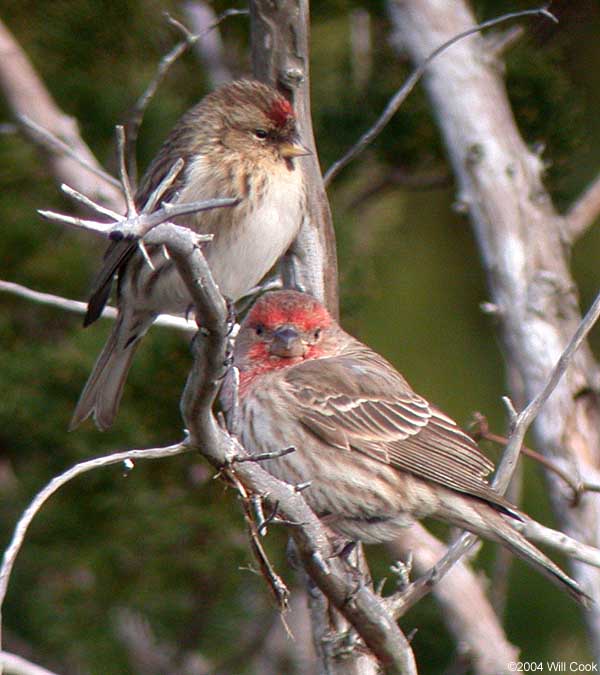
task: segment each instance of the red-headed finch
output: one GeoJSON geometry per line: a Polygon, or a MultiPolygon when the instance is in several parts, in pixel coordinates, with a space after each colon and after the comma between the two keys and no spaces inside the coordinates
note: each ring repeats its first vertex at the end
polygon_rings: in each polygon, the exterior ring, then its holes
{"type": "MultiPolygon", "coordinates": [[[[141,209],[178,159],[184,160],[184,167],[173,184],[163,196],[162,200],[182,203],[228,197],[241,199],[237,206],[212,210],[174,219],[179,224],[214,237],[203,249],[215,280],[224,296],[234,302],[256,285],[286,251],[298,233],[305,209],[305,189],[303,173],[295,158],[309,153],[299,142],[294,112],[289,102],[273,88],[256,81],[240,80],[226,85],[209,94],[179,120],[164,143],[142,179],[135,199],[137,207],[141,209]]],[[[119,313],[116,323],[79,399],[71,423],[73,429],[92,413],[99,429],[108,429],[116,415],[126,377],[138,342],[160,313],[182,314],[190,310],[191,298],[173,263],[160,247],[147,247],[152,266],[145,259],[135,241],[122,240],[111,242],[105,255],[103,267],[95,281],[84,325],[90,324],[100,316],[109,296],[114,275],[118,276],[117,302],[119,313]]]]}
{"type": "MultiPolygon", "coordinates": [[[[274,452],[293,445],[295,452],[260,463],[275,476],[291,484],[311,482],[302,493],[310,507],[335,532],[350,540],[371,543],[389,541],[402,535],[402,529],[420,518],[433,517],[500,543],[557,583],[579,602],[588,600],[580,587],[515,529],[513,523],[529,519],[485,481],[494,465],[481,453],[472,438],[462,431],[453,420],[412,390],[404,378],[382,357],[344,331],[316,299],[293,290],[265,293],[254,305],[242,323],[235,343],[234,364],[240,370],[238,421],[242,443],[252,453],[274,452]]],[[[226,408],[231,398],[231,388],[226,386],[223,398],[226,408]]]]}

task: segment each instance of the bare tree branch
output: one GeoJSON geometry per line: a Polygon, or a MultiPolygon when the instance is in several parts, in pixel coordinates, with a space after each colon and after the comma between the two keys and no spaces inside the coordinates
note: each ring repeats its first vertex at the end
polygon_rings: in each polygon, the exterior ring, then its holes
{"type": "Polygon", "coordinates": [[[22,125],[23,133],[43,151],[53,174],[59,182],[65,182],[74,186],[80,191],[118,211],[122,209],[122,196],[115,186],[96,174],[102,169],[86,144],[81,139],[75,119],[67,116],[59,109],[35,71],[24,52],[4,24],[0,21],[0,85],[10,108],[17,119],[25,116],[37,125],[63,141],[81,159],[76,161],[72,156],[61,151],[48,152],[46,140],[40,141],[40,136],[27,125],[22,125]],[[92,171],[82,170],[82,163],[96,168],[92,171]]]}
{"type": "Polygon", "coordinates": [[[279,481],[262,469],[259,462],[230,463],[245,451],[217,422],[211,410],[223,378],[230,349],[227,307],[213,281],[206,261],[187,230],[162,225],[165,237],[164,241],[184,280],[203,319],[203,328],[194,343],[195,353],[194,365],[188,379],[182,400],[182,414],[190,435],[189,444],[198,447],[202,454],[225,475],[232,471],[249,494],[259,494],[272,508],[276,505],[283,519],[296,524],[290,530],[303,564],[312,578],[338,609],[352,624],[370,649],[384,665],[392,666],[402,673],[417,673],[411,648],[399,629],[385,610],[382,601],[364,587],[356,588],[340,558],[331,557],[331,547],[323,526],[293,487],[279,481]]]}
{"type": "MultiPolygon", "coordinates": [[[[115,223],[107,223],[89,220],[49,211],[39,210],[38,213],[44,218],[50,221],[59,222],[106,236],[117,233],[120,238],[130,238],[130,239],[147,237],[146,243],[152,243],[149,233],[154,228],[162,223],[181,215],[200,212],[206,210],[234,206],[239,200],[232,198],[223,198],[196,202],[171,204],[167,202],[162,203],[161,208],[149,213],[142,213],[130,218],[120,215],[115,223]]],[[[212,235],[195,233],[197,243],[212,240],[212,235]]]]}
{"type": "MultiPolygon", "coordinates": [[[[168,223],[161,223],[145,236],[156,245],[166,246],[203,317],[203,326],[194,343],[196,356],[182,400],[182,413],[190,435],[185,443],[167,448],[124,452],[81,463],[54,479],[34,499],[19,521],[0,570],[0,608],[3,601],[13,565],[30,523],[45,501],[62,485],[83,472],[120,461],[167,456],[196,448],[234,484],[243,486],[243,495],[258,495],[278,511],[284,521],[295,524],[291,530],[303,564],[321,589],[355,628],[373,654],[385,665],[394,666],[401,674],[416,675],[416,667],[411,649],[399,628],[388,614],[382,601],[367,588],[355,588],[353,574],[342,560],[334,557],[326,531],[304,501],[299,491],[279,481],[262,469],[259,462],[240,462],[238,458],[248,454],[217,422],[211,410],[228,365],[230,332],[228,307],[213,280],[194,231],[168,223]]],[[[136,232],[136,223],[141,216],[133,212],[129,221],[120,223],[123,230],[136,232]]],[[[94,231],[102,228],[102,223],[88,225],[94,231]]]]}
{"type": "Polygon", "coordinates": [[[576,242],[597,219],[600,215],[600,173],[594,179],[565,215],[565,233],[570,243],[576,242]]]}
{"type": "MultiPolygon", "coordinates": [[[[507,640],[500,622],[491,606],[481,579],[477,577],[464,560],[459,560],[446,575],[433,585],[432,592],[442,609],[442,617],[447,627],[459,645],[463,645],[473,665],[476,675],[485,675],[504,672],[509,662],[517,661],[518,649],[507,640]]],[[[386,546],[395,558],[406,559],[409,552],[412,554],[413,568],[418,574],[426,575],[446,551],[447,545],[439,541],[418,523],[407,529],[401,539],[386,546]]]]}
{"type": "Polygon", "coordinates": [[[520,531],[530,540],[552,548],[573,559],[578,560],[595,567],[600,567],[600,549],[586,544],[576,540],[563,533],[544,526],[538,522],[528,519],[523,522],[517,522],[514,528],[520,531]]]}
{"type": "MultiPolygon", "coordinates": [[[[0,292],[4,291],[44,305],[52,306],[73,313],[84,315],[87,310],[87,302],[76,301],[51,294],[36,291],[16,283],[0,280],[0,292]]],[[[190,320],[186,318],[163,314],[158,316],[153,325],[161,326],[181,330],[188,333],[195,333],[197,330],[197,325],[194,320],[190,320]]],[[[114,320],[117,316],[117,309],[107,305],[102,312],[101,318],[114,320]]]]}
{"type": "MultiPolygon", "coordinates": [[[[10,542],[4,553],[0,570],[0,617],[12,571],[16,558],[22,546],[29,527],[32,521],[47,500],[59,489],[71,480],[80,475],[98,468],[125,462],[127,471],[133,467],[133,463],[137,460],[146,459],[160,459],[177,455],[194,450],[188,443],[184,442],[162,448],[140,449],[119,452],[85,461],[79,463],[54,478],[37,494],[19,519],[10,542]]],[[[1,622],[0,624],[0,639],[1,637],[1,622]]]]}
{"type": "Polygon", "coordinates": [[[486,29],[497,25],[506,21],[531,15],[538,16],[544,16],[556,21],[555,17],[545,8],[541,8],[505,14],[498,18],[487,21],[456,34],[432,51],[414,70],[402,86],[390,100],[375,124],[362,135],[354,146],[353,146],[325,172],[324,179],[325,187],[328,187],[332,180],[376,138],[387,125],[424,74],[429,66],[436,58],[450,47],[465,38],[486,29]]]}
{"type": "Polygon", "coordinates": [[[58,675],[58,674],[35,664],[17,655],[4,651],[0,651],[0,669],[7,675],[58,675]]]}
{"type": "MultiPolygon", "coordinates": [[[[564,219],[559,216],[541,182],[542,163],[525,145],[515,124],[500,73],[481,58],[482,42],[475,36],[456,45],[451,55],[443,54],[430,65],[425,83],[457,178],[459,198],[471,218],[487,275],[509,369],[519,374],[527,398],[532,401],[549,383],[548,377],[581,322],[574,282],[568,270],[568,252],[565,248],[564,219]],[[469,81],[469,97],[464,95],[464,82],[469,81]]],[[[533,425],[537,446],[566,472],[595,484],[600,483],[600,407],[597,392],[600,370],[585,342],[572,358],[570,368],[541,409],[533,425]]],[[[446,5],[441,16],[439,3],[428,0],[388,0],[388,6],[396,34],[396,42],[419,64],[441,40],[474,25],[473,16],[463,0],[446,5]]],[[[547,474],[553,506],[562,530],[575,539],[597,546],[600,541],[600,499],[587,493],[576,506],[572,504],[570,489],[552,473],[547,474]]],[[[600,575],[595,568],[573,562],[574,577],[591,596],[600,599],[600,575]]],[[[597,603],[584,615],[597,659],[600,655],[600,608],[597,603]]],[[[519,428],[513,444],[520,445],[519,428]]]]}
{"type": "Polygon", "coordinates": [[[600,292],[579,324],[574,334],[561,354],[559,359],[547,378],[543,388],[527,406],[513,421],[513,428],[500,463],[496,471],[493,484],[499,491],[505,492],[519,457],[525,434],[551,395],[566,372],[576,352],[600,317],[600,292]]]}
{"type": "MultiPolygon", "coordinates": [[[[498,492],[504,493],[514,472],[525,433],[557,386],[572,361],[577,350],[600,316],[600,294],[599,294],[561,355],[553,370],[549,374],[541,391],[520,414],[516,415],[512,421],[513,429],[495,473],[492,485],[498,492]]],[[[390,607],[396,617],[404,615],[414,604],[428,593],[451,570],[453,566],[478,540],[475,534],[463,532],[449,548],[444,556],[425,574],[405,590],[388,599],[390,607]]],[[[600,549],[588,546],[577,541],[562,533],[551,530],[528,519],[523,523],[514,527],[536,540],[551,546],[575,559],[600,567],[600,549]]]]}
{"type": "Polygon", "coordinates": [[[339,318],[337,264],[335,238],[329,205],[323,184],[313,132],[310,105],[309,70],[309,0],[286,0],[276,3],[266,0],[250,0],[251,22],[251,42],[253,69],[255,77],[279,89],[292,100],[298,119],[298,124],[303,144],[313,152],[312,156],[299,158],[307,175],[308,197],[308,212],[298,237],[292,248],[293,255],[286,259],[287,286],[296,284],[323,302],[333,316],[339,318]]]}

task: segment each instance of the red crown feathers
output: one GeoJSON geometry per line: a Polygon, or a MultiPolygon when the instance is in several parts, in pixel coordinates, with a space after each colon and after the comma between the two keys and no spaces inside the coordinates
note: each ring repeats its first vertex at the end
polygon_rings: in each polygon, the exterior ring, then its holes
{"type": "Polygon", "coordinates": [[[278,126],[284,126],[289,119],[294,117],[293,109],[290,103],[287,99],[281,97],[274,101],[274,102],[267,114],[270,119],[278,126]]]}

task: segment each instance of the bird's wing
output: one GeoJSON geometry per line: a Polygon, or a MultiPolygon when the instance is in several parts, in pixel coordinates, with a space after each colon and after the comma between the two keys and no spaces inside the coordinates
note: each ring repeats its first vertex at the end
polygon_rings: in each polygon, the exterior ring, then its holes
{"type": "Polygon", "coordinates": [[[342,450],[355,450],[394,467],[454,490],[484,499],[512,512],[514,507],[490,487],[485,478],[495,467],[480,451],[473,439],[461,430],[454,421],[414,392],[403,378],[387,361],[359,342],[343,355],[322,359],[308,360],[287,370],[285,378],[299,419],[310,431],[327,443],[342,450]]]}
{"type": "MultiPolygon", "coordinates": [[[[124,266],[135,252],[137,247],[137,240],[122,239],[110,243],[104,255],[102,267],[93,281],[87,310],[84,320],[84,326],[88,326],[99,318],[109,298],[113,280],[118,271],[124,266]]],[[[141,210],[144,206],[152,193],[158,186],[180,156],[170,143],[165,143],[149,167],[141,181],[135,197],[136,207],[141,210]]],[[[161,201],[171,201],[184,182],[185,166],[173,182],[161,197],[161,201]]],[[[188,157],[182,156],[185,162],[188,157]]]]}

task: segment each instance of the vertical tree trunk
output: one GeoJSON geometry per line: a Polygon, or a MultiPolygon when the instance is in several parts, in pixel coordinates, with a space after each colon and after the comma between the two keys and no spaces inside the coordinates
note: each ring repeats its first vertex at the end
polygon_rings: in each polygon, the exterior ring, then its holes
{"type": "Polygon", "coordinates": [[[321,300],[335,317],[339,317],[337,265],[335,238],[329,205],[323,185],[314,139],[310,107],[309,54],[309,0],[283,0],[276,2],[269,0],[250,0],[251,22],[251,47],[254,76],[276,87],[291,99],[299,119],[299,127],[303,143],[312,151],[312,155],[303,159],[308,181],[308,212],[299,236],[293,248],[293,258],[289,263],[293,265],[295,280],[302,288],[321,300]]]}
{"type": "MultiPolygon", "coordinates": [[[[250,0],[251,24],[251,47],[254,76],[276,87],[292,100],[298,118],[302,142],[312,151],[312,155],[303,159],[307,177],[308,212],[287,264],[293,267],[293,278],[302,288],[321,300],[335,317],[339,318],[337,264],[335,238],[329,204],[324,187],[313,134],[310,100],[309,59],[309,0],[283,0],[279,2],[268,0],[250,0]]],[[[380,672],[378,661],[370,654],[353,648],[342,654],[335,642],[343,631],[349,631],[350,625],[329,604],[317,587],[311,587],[309,593],[313,636],[320,663],[320,672],[324,675],[374,675],[380,672]]]]}
{"type": "MultiPolygon", "coordinates": [[[[498,68],[487,60],[485,41],[478,35],[460,42],[432,62],[424,81],[457,178],[459,199],[469,214],[477,238],[499,324],[508,369],[518,374],[528,401],[541,390],[544,381],[580,321],[577,290],[568,267],[569,248],[564,235],[564,221],[556,211],[541,181],[542,161],[528,149],[518,132],[498,68]]],[[[600,371],[588,347],[584,346],[534,424],[537,446],[570,475],[597,482],[600,447],[600,410],[597,393],[600,371]]],[[[475,25],[470,10],[463,0],[450,3],[440,0],[389,0],[388,5],[398,44],[417,64],[452,36],[475,25]]],[[[600,497],[586,494],[579,504],[573,506],[570,491],[554,474],[547,475],[553,507],[562,529],[573,537],[598,547],[600,536],[600,497]]],[[[573,562],[574,576],[597,601],[600,597],[600,575],[597,569],[573,562]]],[[[600,604],[585,615],[595,650],[597,660],[600,656],[600,604]]]]}

